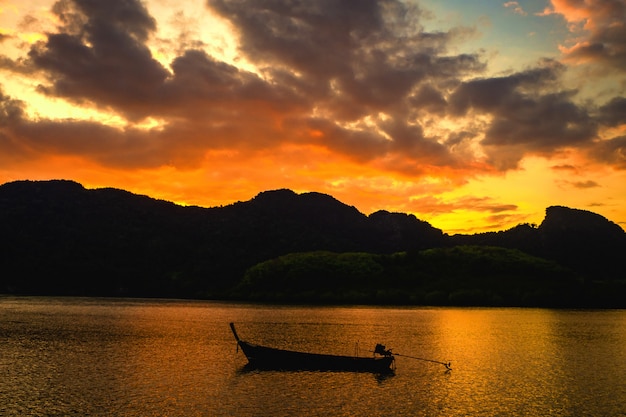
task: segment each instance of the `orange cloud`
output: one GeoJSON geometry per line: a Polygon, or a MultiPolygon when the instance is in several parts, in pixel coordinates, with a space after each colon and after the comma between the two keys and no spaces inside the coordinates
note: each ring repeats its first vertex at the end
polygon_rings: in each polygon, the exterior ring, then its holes
{"type": "Polygon", "coordinates": [[[503,6],[507,8],[511,8],[514,12],[514,13],[518,14],[522,16],[526,16],[527,12],[521,7],[517,1],[508,1],[503,4],[503,6]]]}
{"type": "Polygon", "coordinates": [[[578,62],[601,61],[607,62],[621,70],[626,70],[626,3],[622,0],[551,0],[552,8],[546,10],[545,14],[558,14],[563,16],[566,21],[570,23],[570,30],[577,33],[572,46],[561,46],[561,50],[568,59],[578,62]]]}

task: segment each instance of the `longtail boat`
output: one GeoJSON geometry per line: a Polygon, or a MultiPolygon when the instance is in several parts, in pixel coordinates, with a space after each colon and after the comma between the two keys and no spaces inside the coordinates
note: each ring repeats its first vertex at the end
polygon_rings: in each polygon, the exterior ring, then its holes
{"type": "Polygon", "coordinates": [[[308,370],[389,373],[395,369],[394,357],[390,350],[386,350],[383,345],[377,345],[373,356],[369,357],[322,354],[285,350],[248,343],[240,339],[233,323],[229,323],[237,343],[247,358],[250,365],[258,369],[285,370],[308,370]]]}

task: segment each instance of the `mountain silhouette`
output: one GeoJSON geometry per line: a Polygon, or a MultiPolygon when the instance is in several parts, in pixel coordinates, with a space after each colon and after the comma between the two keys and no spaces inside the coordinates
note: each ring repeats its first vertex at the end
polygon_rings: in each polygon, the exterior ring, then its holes
{"type": "Polygon", "coordinates": [[[544,221],[537,227],[523,224],[502,232],[449,236],[412,215],[379,211],[368,216],[328,195],[313,192],[300,194],[285,189],[262,192],[251,200],[215,208],[186,207],[117,189],[109,188],[88,190],[74,181],[55,180],[51,181],[17,181],[0,185],[0,292],[23,294],[101,295],[110,296],[210,297],[236,287],[248,269],[262,262],[288,254],[318,251],[390,254],[398,252],[417,253],[426,249],[473,245],[508,248],[557,262],[587,280],[601,279],[613,282],[626,276],[621,257],[626,249],[626,235],[621,228],[598,214],[564,207],[548,207],[544,221]]]}

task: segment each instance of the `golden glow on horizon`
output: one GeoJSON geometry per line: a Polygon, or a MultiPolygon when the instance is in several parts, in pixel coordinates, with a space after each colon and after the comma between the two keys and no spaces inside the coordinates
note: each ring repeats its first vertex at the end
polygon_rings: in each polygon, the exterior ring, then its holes
{"type": "Polygon", "coordinates": [[[525,171],[514,172],[502,177],[488,177],[469,180],[466,185],[455,186],[444,179],[429,177],[419,182],[394,178],[383,172],[369,171],[362,166],[335,158],[322,149],[318,151],[327,156],[308,166],[301,158],[316,151],[308,147],[301,149],[287,149],[282,153],[249,159],[249,163],[233,164],[231,159],[236,158],[241,162],[241,156],[227,152],[217,152],[207,155],[203,166],[208,167],[182,171],[170,166],[153,169],[131,170],[118,170],[106,169],[77,157],[47,157],[45,164],[34,162],[22,165],[21,169],[6,171],[0,169],[0,183],[22,179],[41,179],[70,178],[82,183],[87,188],[115,187],[184,205],[211,207],[231,204],[237,201],[246,201],[262,191],[281,188],[289,188],[297,192],[317,191],[329,194],[346,204],[354,206],[366,215],[381,209],[413,214],[450,234],[497,230],[502,230],[520,223],[540,223],[545,215],[545,208],[554,204],[586,209],[605,214],[610,219],[619,219],[623,212],[617,197],[611,194],[615,187],[626,192],[623,174],[607,171],[597,180],[611,183],[614,188],[602,185],[590,189],[584,194],[570,192],[576,181],[563,183],[563,176],[550,167],[555,165],[538,158],[525,161],[525,171]],[[276,159],[287,158],[289,164],[283,164],[282,174],[277,174],[274,168],[276,159]],[[495,220],[489,217],[508,214],[509,221],[495,220]],[[506,210],[507,204],[518,207],[506,210]],[[502,212],[497,211],[499,206],[505,206],[502,212]],[[534,183],[528,187],[529,177],[534,183]]]}

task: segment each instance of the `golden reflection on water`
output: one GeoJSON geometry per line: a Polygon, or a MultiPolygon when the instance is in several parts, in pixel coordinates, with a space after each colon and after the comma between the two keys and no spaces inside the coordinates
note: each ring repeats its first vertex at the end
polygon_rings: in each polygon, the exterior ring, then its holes
{"type": "Polygon", "coordinates": [[[226,362],[225,356],[231,356],[235,350],[233,342],[231,350],[224,346],[224,338],[215,339],[216,325],[206,311],[205,306],[197,304],[190,306],[183,303],[175,303],[163,306],[153,306],[141,307],[130,310],[125,318],[133,333],[141,336],[133,345],[126,346],[126,359],[128,371],[133,375],[129,379],[133,385],[129,391],[133,393],[129,408],[138,410],[137,415],[142,415],[148,408],[154,416],[163,415],[161,410],[177,410],[177,415],[194,416],[207,416],[205,401],[212,397],[219,398],[220,388],[224,385],[223,374],[218,368],[226,362]],[[150,402],[146,403],[145,398],[151,398],[150,402]],[[198,404],[199,398],[204,400],[198,404]]]}
{"type": "MultiPolygon", "coordinates": [[[[603,365],[610,358],[626,359],[626,329],[623,312],[583,312],[533,309],[443,309],[440,313],[443,345],[454,359],[454,374],[461,384],[455,386],[457,406],[462,409],[478,411],[487,415],[581,415],[581,402],[604,404],[616,404],[615,396],[625,399],[626,391],[623,375],[603,365]],[[492,402],[480,402],[480,398],[492,398],[492,402]],[[582,383],[581,378],[592,378],[582,383]]],[[[623,363],[617,366],[626,371],[623,363]]]]}
{"type": "Polygon", "coordinates": [[[563,311],[520,309],[484,309],[269,306],[182,301],[0,298],[0,415],[253,416],[327,415],[332,416],[467,416],[531,415],[535,416],[626,415],[626,311],[563,311]],[[245,370],[246,359],[237,349],[227,323],[234,321],[243,339],[279,347],[351,355],[357,341],[363,355],[378,342],[393,348],[395,353],[452,362],[453,371],[448,373],[442,365],[398,356],[396,374],[382,379],[373,374],[318,372],[269,372],[245,370]]]}

